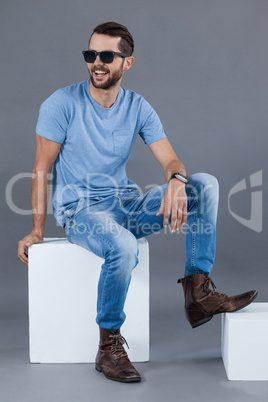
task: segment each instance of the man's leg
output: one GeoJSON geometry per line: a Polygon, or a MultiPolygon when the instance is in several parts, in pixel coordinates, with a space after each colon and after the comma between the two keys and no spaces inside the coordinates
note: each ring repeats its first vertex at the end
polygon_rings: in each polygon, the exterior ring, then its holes
{"type": "MultiPolygon", "coordinates": [[[[218,202],[218,182],[214,177],[208,174],[200,173],[191,176],[187,185],[186,189],[188,208],[188,213],[186,229],[186,252],[185,277],[177,281],[183,285],[185,296],[185,305],[186,315],[192,327],[196,327],[203,324],[208,321],[217,313],[236,311],[246,306],[252,302],[257,295],[257,291],[250,291],[240,295],[229,297],[221,293],[215,292],[215,286],[209,275],[214,264],[216,241],[216,225],[218,202]]],[[[156,216],[157,211],[159,210],[162,198],[167,187],[166,185],[156,187],[143,195],[137,196],[131,200],[122,200],[121,207],[127,215],[127,219],[123,224],[137,237],[142,237],[151,234],[163,228],[163,216],[156,216]]]]}
{"type": "Polygon", "coordinates": [[[97,315],[96,320],[100,328],[100,341],[98,353],[96,359],[96,369],[103,372],[110,379],[125,382],[134,382],[142,380],[140,375],[131,364],[123,347],[124,339],[120,333],[120,328],[126,318],[123,310],[126,297],[131,278],[131,273],[138,262],[138,244],[135,236],[119,224],[125,217],[117,207],[119,200],[113,196],[91,205],[86,205],[86,199],[80,200],[77,211],[67,211],[68,222],[66,228],[67,237],[70,242],[77,244],[91,251],[105,260],[102,266],[98,286],[97,315]]]}
{"type": "MultiPolygon", "coordinates": [[[[186,252],[185,275],[201,272],[206,273],[210,272],[214,263],[216,238],[216,224],[218,204],[218,182],[213,176],[203,173],[198,173],[191,176],[186,187],[188,216],[187,217],[187,227],[182,232],[187,232],[186,239],[186,252]]],[[[156,232],[163,228],[163,215],[156,216],[161,204],[162,199],[167,188],[167,183],[153,188],[149,191],[142,195],[130,193],[129,198],[124,197],[119,206],[126,216],[126,218],[122,224],[138,238],[146,236],[156,232]]]]}
{"type": "Polygon", "coordinates": [[[215,257],[216,241],[216,224],[218,204],[218,182],[213,176],[206,174],[200,173],[192,176],[186,188],[188,207],[186,247],[185,277],[178,280],[178,283],[182,283],[185,296],[185,310],[187,318],[193,328],[197,327],[207,322],[212,319],[213,315],[220,313],[237,311],[251,303],[257,296],[257,291],[250,291],[243,294],[230,297],[222,293],[215,292],[215,285],[209,276],[213,266],[215,257]]]}

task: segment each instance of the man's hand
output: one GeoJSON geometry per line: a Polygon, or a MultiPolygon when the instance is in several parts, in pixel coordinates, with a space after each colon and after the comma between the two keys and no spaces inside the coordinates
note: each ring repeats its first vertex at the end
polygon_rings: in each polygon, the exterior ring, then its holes
{"type": "Polygon", "coordinates": [[[23,263],[27,265],[28,263],[28,256],[25,251],[27,250],[25,249],[33,244],[40,243],[43,241],[43,236],[39,233],[33,230],[31,233],[24,238],[18,242],[18,257],[23,263]]]}
{"type": "Polygon", "coordinates": [[[36,243],[41,243],[43,240],[43,234],[45,225],[48,197],[48,176],[57,157],[61,148],[61,144],[42,137],[37,134],[36,137],[36,142],[37,146],[35,164],[33,169],[32,184],[32,204],[34,228],[32,232],[24,238],[18,242],[18,257],[24,264],[28,264],[28,257],[26,253],[26,248],[36,243]]]}
{"type": "Polygon", "coordinates": [[[164,227],[167,227],[171,213],[171,232],[174,232],[179,229],[180,225],[186,223],[187,219],[187,196],[185,190],[185,184],[179,181],[179,180],[175,178],[170,181],[168,187],[163,197],[159,211],[157,212],[156,216],[161,216],[164,212],[164,219],[163,223],[164,227]]]}

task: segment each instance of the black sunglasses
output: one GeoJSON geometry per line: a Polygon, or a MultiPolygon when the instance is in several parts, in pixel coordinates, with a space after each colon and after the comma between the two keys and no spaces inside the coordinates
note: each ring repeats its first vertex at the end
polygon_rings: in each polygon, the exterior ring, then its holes
{"type": "Polygon", "coordinates": [[[112,63],[114,59],[114,55],[118,55],[124,58],[128,57],[128,55],[124,53],[110,51],[106,51],[98,52],[92,50],[82,51],[85,61],[88,63],[94,63],[94,60],[95,62],[97,56],[99,55],[101,61],[106,64],[112,63]]]}

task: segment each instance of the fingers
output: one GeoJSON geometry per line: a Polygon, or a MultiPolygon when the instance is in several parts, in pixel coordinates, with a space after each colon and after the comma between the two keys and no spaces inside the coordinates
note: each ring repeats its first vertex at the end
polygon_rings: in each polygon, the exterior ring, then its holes
{"type": "Polygon", "coordinates": [[[172,233],[179,229],[181,218],[181,211],[179,210],[177,205],[173,205],[172,209],[171,218],[171,224],[170,228],[172,233]]]}
{"type": "Polygon", "coordinates": [[[184,225],[187,221],[187,197],[185,191],[185,189],[181,186],[174,189],[168,188],[166,191],[162,200],[160,208],[156,215],[157,216],[164,214],[163,222],[163,226],[167,227],[170,220],[170,228],[172,233],[176,232],[180,227],[183,223],[184,225]]]}
{"type": "Polygon", "coordinates": [[[171,203],[167,195],[164,195],[163,199],[162,200],[161,205],[158,212],[157,211],[156,216],[159,216],[163,214],[164,212],[163,226],[166,227],[168,226],[170,214],[171,212],[171,203]]]}
{"type": "Polygon", "coordinates": [[[187,208],[185,208],[185,206],[178,205],[174,205],[172,209],[171,220],[171,232],[173,233],[179,230],[180,226],[185,223],[186,223],[187,219],[187,208]]]}
{"type": "Polygon", "coordinates": [[[181,224],[186,224],[187,222],[187,202],[185,202],[182,210],[182,219],[181,224]]]}
{"type": "Polygon", "coordinates": [[[172,208],[171,201],[169,197],[167,197],[165,198],[164,211],[164,215],[163,226],[166,227],[168,226],[169,222],[169,220],[172,208]]]}
{"type": "Polygon", "coordinates": [[[172,233],[178,231],[181,225],[186,223],[187,221],[187,204],[185,200],[182,200],[178,201],[174,200],[172,204],[171,213],[171,222],[170,228],[172,233]]]}
{"type": "Polygon", "coordinates": [[[159,216],[163,214],[164,210],[164,197],[163,197],[160,207],[159,211],[156,213],[156,216],[159,216]]]}
{"type": "Polygon", "coordinates": [[[29,242],[21,240],[18,244],[18,257],[23,263],[27,265],[28,263],[28,255],[26,253],[26,247],[30,246],[31,244],[29,242]]]}
{"type": "Polygon", "coordinates": [[[28,263],[28,256],[26,252],[26,248],[36,243],[39,243],[43,241],[43,237],[40,235],[33,232],[31,234],[27,236],[23,239],[18,242],[18,257],[23,263],[27,265],[28,263]]]}

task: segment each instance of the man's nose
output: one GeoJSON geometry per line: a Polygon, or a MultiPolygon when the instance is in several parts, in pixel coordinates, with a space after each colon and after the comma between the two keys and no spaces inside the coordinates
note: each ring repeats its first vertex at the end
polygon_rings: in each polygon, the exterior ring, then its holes
{"type": "Polygon", "coordinates": [[[94,63],[95,64],[105,64],[101,61],[100,56],[101,55],[97,55],[95,60],[94,63]]]}

